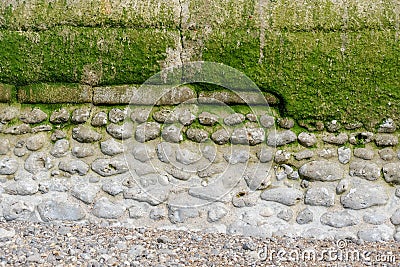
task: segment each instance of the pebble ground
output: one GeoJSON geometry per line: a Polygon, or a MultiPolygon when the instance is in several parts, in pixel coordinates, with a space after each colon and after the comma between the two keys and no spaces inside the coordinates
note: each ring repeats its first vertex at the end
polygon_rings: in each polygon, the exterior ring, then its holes
{"type": "Polygon", "coordinates": [[[149,229],[143,228],[133,229],[118,227],[105,227],[92,224],[49,224],[25,222],[0,222],[0,266],[311,266],[400,266],[400,244],[395,242],[381,243],[354,243],[349,240],[334,241],[275,237],[266,239],[227,235],[223,234],[149,229]],[[315,252],[315,259],[311,252],[315,252]]]}

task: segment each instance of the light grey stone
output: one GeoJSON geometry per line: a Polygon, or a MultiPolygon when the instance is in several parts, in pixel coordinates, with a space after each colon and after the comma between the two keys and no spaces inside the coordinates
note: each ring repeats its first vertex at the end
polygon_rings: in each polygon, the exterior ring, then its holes
{"type": "Polygon", "coordinates": [[[252,207],[256,205],[259,198],[259,194],[254,192],[244,191],[239,191],[239,192],[235,194],[232,198],[232,202],[233,206],[239,208],[248,207],[252,207]]]}
{"type": "Polygon", "coordinates": [[[319,161],[312,161],[305,164],[299,169],[299,173],[302,178],[312,181],[333,181],[341,179],[344,175],[343,168],[337,163],[336,163],[323,160],[319,161]]]}
{"type": "Polygon", "coordinates": [[[175,125],[167,125],[169,126],[165,126],[162,130],[162,134],[161,135],[164,141],[172,143],[178,143],[183,140],[183,136],[180,128],[175,125]]]}
{"type": "Polygon", "coordinates": [[[72,151],[72,155],[73,155],[78,158],[84,158],[89,157],[94,155],[94,149],[92,147],[88,146],[75,146],[77,147],[73,147],[72,151]]]}
{"type": "Polygon", "coordinates": [[[224,118],[224,120],[223,120],[226,125],[231,126],[236,125],[241,123],[245,120],[245,116],[243,114],[239,113],[233,113],[224,118]]]}
{"type": "Polygon", "coordinates": [[[132,137],[133,133],[133,124],[128,122],[127,122],[122,125],[118,125],[113,123],[109,124],[106,129],[108,134],[114,138],[117,139],[122,140],[126,140],[132,137]]]}
{"type": "Polygon", "coordinates": [[[395,196],[399,198],[400,198],[400,187],[399,187],[397,188],[396,188],[395,192],[395,196]]]}
{"type": "Polygon", "coordinates": [[[158,158],[161,162],[168,163],[176,157],[173,149],[171,145],[172,144],[170,144],[166,142],[160,142],[162,143],[158,144],[156,150],[158,158]]]}
{"type": "Polygon", "coordinates": [[[366,180],[373,181],[378,179],[381,175],[381,169],[375,163],[366,161],[354,161],[350,164],[350,168],[349,172],[350,176],[354,176],[366,179],[366,180]]]}
{"type": "Polygon", "coordinates": [[[145,209],[142,207],[137,205],[136,207],[136,205],[134,206],[129,207],[128,211],[129,213],[129,217],[135,219],[139,219],[144,217],[146,213],[145,209]]]}
{"type": "Polygon", "coordinates": [[[294,127],[294,120],[290,118],[283,118],[279,119],[279,125],[281,128],[290,129],[294,127]]]}
{"type": "Polygon", "coordinates": [[[398,226],[396,225],[400,225],[400,208],[398,209],[394,212],[390,218],[390,220],[392,224],[398,226]]]}
{"type": "Polygon", "coordinates": [[[260,116],[260,123],[262,126],[262,127],[266,128],[270,128],[274,126],[275,124],[275,118],[272,116],[264,114],[265,115],[260,116]]]}
{"type": "Polygon", "coordinates": [[[290,209],[285,209],[281,210],[277,215],[277,218],[281,219],[288,222],[289,221],[292,219],[294,214],[292,210],[290,209]]]}
{"type": "Polygon", "coordinates": [[[248,145],[249,143],[248,132],[246,128],[236,128],[232,133],[230,140],[232,144],[237,144],[248,145]]]}
{"type": "Polygon", "coordinates": [[[341,145],[345,144],[348,140],[348,135],[345,133],[339,133],[338,135],[332,134],[334,133],[330,133],[322,136],[322,140],[327,143],[337,145],[341,145]]]}
{"type": "Polygon", "coordinates": [[[178,115],[179,117],[179,121],[182,125],[186,126],[190,125],[196,120],[196,116],[195,115],[191,113],[189,109],[183,109],[185,110],[181,110],[178,115]]]}
{"type": "Polygon", "coordinates": [[[358,133],[350,133],[349,138],[349,142],[354,145],[362,144],[366,144],[371,142],[373,141],[374,133],[370,132],[360,132],[358,133]]]}
{"type": "Polygon", "coordinates": [[[50,122],[54,124],[59,124],[68,122],[68,121],[70,117],[70,113],[65,108],[61,108],[61,109],[55,111],[51,114],[50,118],[50,122]]]}
{"type": "Polygon", "coordinates": [[[375,143],[376,145],[381,147],[392,146],[396,146],[398,143],[398,137],[392,134],[377,134],[375,137],[375,143]]]}
{"type": "Polygon", "coordinates": [[[322,206],[329,207],[334,205],[335,193],[330,191],[330,190],[325,187],[321,186],[313,186],[307,190],[305,197],[305,204],[311,205],[314,206],[322,206]]]}
{"type": "Polygon", "coordinates": [[[38,211],[40,216],[43,221],[47,222],[56,220],[69,221],[77,221],[82,219],[85,217],[85,213],[83,209],[78,205],[73,203],[68,202],[56,201],[52,200],[48,200],[43,202],[38,205],[38,211]]]}
{"type": "Polygon", "coordinates": [[[167,217],[169,215],[164,207],[155,207],[157,208],[152,208],[149,213],[149,215],[150,219],[158,221],[159,220],[161,220],[167,217]]]}
{"type": "Polygon", "coordinates": [[[133,110],[132,111],[130,117],[133,122],[142,123],[146,122],[148,119],[149,114],[150,110],[145,108],[137,108],[133,110]]]}
{"type": "Polygon", "coordinates": [[[42,122],[48,118],[47,114],[38,108],[35,108],[30,111],[21,114],[20,119],[23,122],[29,124],[34,124],[42,122]]]}
{"type": "Polygon", "coordinates": [[[226,188],[224,184],[220,181],[215,182],[217,183],[210,183],[203,187],[193,187],[189,188],[188,194],[193,197],[208,201],[217,202],[223,202],[223,203],[231,201],[232,197],[231,193],[230,195],[231,188],[226,188]]]}
{"type": "Polygon", "coordinates": [[[229,211],[224,204],[220,203],[215,203],[217,204],[212,205],[208,211],[207,216],[207,217],[208,222],[212,222],[211,223],[219,221],[228,214],[228,210],[229,211]]]}
{"type": "Polygon", "coordinates": [[[16,108],[12,106],[8,106],[6,107],[1,109],[0,112],[0,123],[2,123],[4,124],[14,119],[18,116],[19,112],[20,111],[16,108]]]}
{"type": "Polygon", "coordinates": [[[87,204],[92,204],[97,194],[100,190],[99,186],[91,184],[85,183],[77,183],[79,184],[75,184],[71,190],[71,195],[87,204]]]}
{"type": "Polygon", "coordinates": [[[69,190],[69,185],[67,181],[66,180],[56,179],[54,178],[50,180],[45,180],[40,182],[39,185],[39,191],[42,193],[47,193],[51,191],[56,192],[65,192],[69,190]]]}
{"type": "Polygon", "coordinates": [[[57,140],[53,146],[50,152],[51,155],[57,158],[60,158],[66,156],[69,150],[69,145],[70,147],[69,141],[65,139],[60,139],[62,140],[57,140]]]}
{"type": "Polygon", "coordinates": [[[165,168],[166,172],[173,176],[174,178],[185,181],[189,180],[191,177],[191,173],[184,171],[184,170],[174,166],[169,166],[165,168]]]}
{"type": "Polygon", "coordinates": [[[233,150],[232,153],[227,153],[223,156],[226,161],[230,164],[234,165],[240,163],[246,163],[249,159],[250,158],[249,151],[240,149],[235,149],[237,150],[233,150]]]}
{"type": "Polygon", "coordinates": [[[168,217],[171,222],[175,224],[178,223],[183,223],[187,221],[188,219],[192,218],[196,218],[200,216],[200,212],[197,208],[185,207],[176,207],[172,205],[167,205],[168,207],[168,217]]]}
{"type": "Polygon", "coordinates": [[[15,173],[18,169],[18,167],[19,165],[17,160],[9,157],[5,157],[1,159],[0,160],[0,175],[11,175],[15,173]]]}
{"type": "Polygon", "coordinates": [[[208,146],[204,146],[204,148],[202,150],[203,157],[207,159],[210,162],[214,162],[217,154],[217,150],[215,146],[207,145],[208,146]]]}
{"type": "Polygon", "coordinates": [[[377,212],[372,212],[364,215],[363,218],[364,222],[369,223],[367,224],[379,225],[383,224],[388,218],[387,217],[385,214],[377,212]]]}
{"type": "Polygon", "coordinates": [[[316,135],[312,133],[302,132],[298,135],[298,140],[300,144],[306,147],[310,147],[314,145],[317,141],[316,135]]]}
{"type": "Polygon", "coordinates": [[[204,125],[211,126],[218,122],[218,116],[215,115],[208,112],[203,112],[198,116],[200,124],[204,125]]]}
{"type": "Polygon", "coordinates": [[[91,112],[89,108],[78,108],[80,109],[76,109],[72,112],[72,116],[71,119],[72,123],[78,124],[80,123],[84,123],[88,120],[90,116],[90,112],[91,112]]]}
{"type": "Polygon", "coordinates": [[[122,110],[118,108],[114,108],[110,110],[108,115],[109,119],[112,123],[118,123],[124,121],[126,119],[128,111],[127,110],[127,109],[122,110]]]}
{"type": "Polygon", "coordinates": [[[211,138],[216,144],[221,145],[228,143],[230,137],[228,132],[224,129],[220,129],[213,133],[212,132],[211,138]]]}
{"type": "Polygon", "coordinates": [[[378,131],[380,133],[392,133],[396,131],[396,123],[392,120],[394,119],[389,118],[386,120],[379,126],[378,131]]]}
{"type": "Polygon", "coordinates": [[[324,149],[323,149],[317,152],[318,156],[325,159],[331,159],[329,158],[337,157],[338,156],[336,152],[337,152],[337,151],[331,148],[326,148],[324,149]]]}
{"type": "Polygon", "coordinates": [[[190,128],[186,131],[186,135],[188,139],[198,143],[202,143],[206,141],[208,139],[209,135],[210,134],[206,131],[201,129],[195,128],[190,128]]]}
{"type": "Polygon", "coordinates": [[[314,156],[314,152],[311,150],[305,149],[307,150],[302,150],[294,154],[295,159],[299,161],[305,159],[309,159],[313,157],[314,156]]]}
{"type": "Polygon", "coordinates": [[[21,196],[33,195],[38,192],[39,188],[38,183],[34,181],[31,179],[24,179],[15,182],[11,182],[5,189],[5,193],[12,195],[23,195],[21,196]]]}
{"type": "Polygon", "coordinates": [[[54,128],[50,125],[40,125],[32,128],[32,133],[47,132],[51,131],[54,128]]]}
{"type": "Polygon", "coordinates": [[[107,115],[105,112],[101,111],[101,112],[96,113],[93,117],[91,121],[91,125],[94,127],[99,127],[107,125],[108,122],[107,115]]]}
{"type": "Polygon", "coordinates": [[[112,196],[115,196],[123,192],[124,188],[121,183],[111,181],[102,185],[102,190],[112,196]]]}
{"type": "Polygon", "coordinates": [[[29,155],[25,162],[24,166],[27,171],[33,174],[36,174],[40,172],[50,170],[53,166],[52,159],[46,154],[42,152],[37,152],[30,155],[29,155]]]}
{"type": "Polygon", "coordinates": [[[289,161],[291,157],[291,153],[287,151],[281,150],[277,150],[275,154],[275,155],[274,159],[275,163],[279,164],[283,164],[288,162],[289,161]]]}
{"type": "Polygon", "coordinates": [[[261,163],[264,163],[272,161],[273,157],[273,150],[269,148],[262,147],[259,151],[256,152],[256,154],[261,163]]]}
{"type": "Polygon", "coordinates": [[[106,198],[102,198],[95,202],[91,213],[97,217],[107,219],[117,219],[123,216],[126,210],[126,209],[123,205],[116,203],[111,202],[111,201],[106,198]]]}
{"type": "Polygon", "coordinates": [[[271,188],[273,189],[268,189],[263,191],[261,194],[261,199],[268,201],[272,201],[280,203],[288,206],[292,206],[299,202],[299,201],[303,200],[303,192],[300,190],[292,188],[271,188]]]}
{"type": "Polygon", "coordinates": [[[253,113],[249,113],[247,114],[246,115],[246,119],[250,121],[251,122],[257,122],[257,115],[256,115],[253,113]]]}
{"type": "Polygon", "coordinates": [[[343,147],[339,147],[338,150],[338,158],[339,162],[343,164],[347,164],[350,161],[351,157],[351,149],[349,148],[343,147]]]}
{"type": "Polygon", "coordinates": [[[145,142],[156,139],[160,136],[160,128],[161,130],[160,124],[159,124],[155,122],[146,122],[137,126],[135,134],[135,137],[137,141],[142,143],[145,142]]]}
{"type": "Polygon", "coordinates": [[[84,162],[80,160],[75,160],[67,159],[69,160],[64,160],[60,161],[59,166],[58,166],[60,170],[64,171],[70,174],[77,174],[81,176],[83,176],[87,174],[90,168],[89,165],[84,162]]]}
{"type": "Polygon", "coordinates": [[[116,175],[117,174],[121,174],[127,172],[129,169],[124,159],[122,158],[111,158],[107,159],[96,159],[92,164],[92,170],[98,174],[105,177],[110,176],[116,175]]]}
{"type": "Polygon", "coordinates": [[[356,210],[368,208],[368,207],[384,205],[388,202],[388,196],[385,188],[381,186],[376,184],[373,186],[371,186],[371,182],[363,181],[365,182],[358,181],[357,183],[353,182],[353,187],[346,194],[341,196],[341,202],[344,207],[356,210]]]}
{"type": "Polygon", "coordinates": [[[175,113],[174,110],[163,108],[165,109],[162,109],[153,113],[153,119],[158,122],[161,123],[174,123],[178,121],[178,114],[175,113]]]}
{"type": "Polygon", "coordinates": [[[386,226],[382,225],[383,226],[375,226],[370,228],[364,229],[359,230],[357,236],[358,234],[359,239],[369,242],[386,242],[392,240],[392,239],[394,232],[392,229],[386,226]]]}
{"type": "Polygon", "coordinates": [[[386,182],[396,184],[400,184],[400,164],[398,163],[388,163],[383,166],[383,175],[386,182]]]}
{"type": "Polygon", "coordinates": [[[28,221],[33,218],[34,214],[34,209],[35,209],[34,205],[31,204],[20,200],[21,201],[16,201],[11,203],[8,205],[4,205],[3,208],[3,215],[6,220],[6,221],[19,220],[23,220],[28,221]]]}
{"type": "Polygon", "coordinates": [[[22,124],[18,125],[12,126],[4,130],[5,135],[6,134],[17,135],[21,135],[29,133],[33,132],[32,131],[31,126],[27,124],[22,124]]]}
{"type": "Polygon", "coordinates": [[[19,157],[23,157],[24,156],[28,153],[28,148],[27,150],[25,140],[18,140],[13,151],[15,156],[19,157]]]}
{"type": "Polygon", "coordinates": [[[145,146],[147,145],[135,145],[132,150],[132,154],[136,160],[138,160],[143,163],[148,161],[152,159],[154,156],[154,151],[150,150],[152,148],[145,146]]]}
{"type": "Polygon", "coordinates": [[[326,123],[326,129],[330,132],[336,132],[341,129],[342,126],[341,125],[337,120],[333,120],[330,122],[326,123]]]}
{"type": "Polygon", "coordinates": [[[392,148],[384,148],[380,150],[379,149],[378,153],[381,159],[387,161],[391,161],[391,160],[396,158],[396,154],[392,148]]]}
{"type": "Polygon", "coordinates": [[[124,149],[123,144],[114,140],[115,139],[112,138],[100,143],[100,147],[103,154],[110,156],[114,156],[120,154],[124,152],[124,149]]]}
{"type": "Polygon", "coordinates": [[[332,227],[339,228],[347,227],[357,225],[359,222],[359,220],[346,210],[343,211],[327,212],[322,215],[320,219],[320,221],[323,225],[327,225],[332,227]]]}
{"type": "Polygon", "coordinates": [[[277,146],[282,146],[296,141],[297,139],[297,137],[295,133],[290,130],[285,130],[283,131],[274,131],[269,134],[267,140],[267,144],[274,147],[277,146]]]}
{"type": "Polygon", "coordinates": [[[73,128],[72,133],[72,137],[77,141],[83,143],[92,143],[101,140],[102,136],[101,134],[86,126],[80,125],[77,127],[73,128]]]}
{"type": "Polygon", "coordinates": [[[47,140],[45,139],[47,139],[46,135],[42,134],[36,134],[38,135],[34,135],[26,139],[26,145],[27,149],[32,150],[30,151],[35,151],[39,150],[43,147],[47,140]]]}
{"type": "Polygon", "coordinates": [[[238,128],[234,130],[230,139],[232,144],[237,144],[248,145],[248,144],[252,145],[256,145],[261,143],[265,141],[265,133],[264,129],[260,128],[238,128]]]}
{"type": "Polygon", "coordinates": [[[181,163],[187,165],[193,164],[200,160],[202,155],[195,153],[194,153],[187,149],[181,149],[177,151],[176,152],[176,160],[181,163]]]}
{"type": "Polygon", "coordinates": [[[57,129],[55,129],[50,138],[52,142],[53,141],[54,142],[58,140],[66,138],[67,135],[66,134],[64,131],[57,129]]]}
{"type": "Polygon", "coordinates": [[[8,139],[4,138],[0,139],[0,155],[6,155],[10,150],[10,143],[8,139]]]}
{"type": "Polygon", "coordinates": [[[0,240],[9,239],[13,238],[15,235],[15,230],[12,228],[7,229],[3,228],[0,228],[0,240]]]}
{"type": "Polygon", "coordinates": [[[348,179],[344,179],[340,180],[336,187],[336,192],[337,194],[341,194],[349,190],[351,185],[350,180],[348,179]]]}
{"type": "Polygon", "coordinates": [[[298,214],[296,218],[296,222],[301,225],[310,223],[312,222],[314,218],[314,214],[313,213],[309,208],[304,208],[306,209],[301,210],[298,214]]]}
{"type": "Polygon", "coordinates": [[[365,160],[369,160],[373,159],[374,155],[374,151],[372,149],[362,148],[355,148],[353,152],[355,157],[360,158],[365,160]]]}
{"type": "Polygon", "coordinates": [[[169,196],[170,188],[166,186],[154,185],[156,186],[150,186],[146,188],[136,187],[129,188],[125,190],[124,190],[123,194],[125,199],[133,199],[140,202],[145,202],[153,206],[156,206],[167,201],[169,196]]]}

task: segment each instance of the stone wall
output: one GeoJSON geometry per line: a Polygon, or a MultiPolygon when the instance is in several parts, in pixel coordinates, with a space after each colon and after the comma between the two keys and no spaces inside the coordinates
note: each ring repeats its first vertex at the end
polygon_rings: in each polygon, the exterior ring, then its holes
{"type": "MultiPolygon", "coordinates": [[[[199,103],[201,98],[195,98],[185,104],[153,106],[128,105],[119,107],[87,104],[75,105],[51,105],[36,107],[29,105],[2,105],[0,111],[0,220],[24,220],[49,222],[57,220],[98,223],[105,225],[143,226],[172,229],[187,229],[260,236],[283,235],[322,238],[348,238],[372,241],[399,239],[400,191],[396,186],[400,183],[398,140],[395,122],[388,120],[372,133],[359,125],[349,124],[343,125],[336,121],[299,126],[293,119],[279,116],[276,109],[258,105],[253,108],[243,105],[230,106],[205,103],[199,103]],[[146,109],[151,110],[149,117],[146,109]]],[[[190,87],[180,87],[187,94],[190,87]]]]}

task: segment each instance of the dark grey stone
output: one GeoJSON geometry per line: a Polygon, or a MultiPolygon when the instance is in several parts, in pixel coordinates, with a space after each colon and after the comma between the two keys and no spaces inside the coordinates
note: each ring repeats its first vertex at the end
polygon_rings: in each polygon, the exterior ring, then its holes
{"type": "Polygon", "coordinates": [[[109,159],[99,159],[95,160],[92,164],[92,170],[98,174],[105,177],[110,176],[112,176],[117,174],[121,174],[127,172],[129,169],[124,159],[122,158],[111,158],[109,159]]]}
{"type": "Polygon", "coordinates": [[[261,199],[268,201],[272,201],[280,203],[288,206],[292,206],[299,202],[299,201],[303,200],[303,192],[300,190],[292,188],[271,188],[273,189],[268,189],[263,191],[261,194],[261,199]]]}
{"type": "Polygon", "coordinates": [[[320,219],[320,221],[322,224],[337,228],[340,228],[347,227],[355,225],[359,223],[359,220],[346,210],[338,212],[327,212],[322,215],[320,219]]]}
{"type": "Polygon", "coordinates": [[[256,154],[261,163],[264,163],[272,161],[273,157],[273,150],[268,148],[263,147],[259,151],[258,150],[256,154]]]}
{"type": "Polygon", "coordinates": [[[116,139],[122,140],[126,140],[132,137],[133,133],[133,124],[128,122],[127,122],[122,125],[118,125],[113,123],[109,124],[106,129],[108,134],[116,139]]]}
{"type": "Polygon", "coordinates": [[[32,133],[47,132],[51,131],[54,128],[50,125],[40,125],[32,128],[32,133]]]}
{"type": "Polygon", "coordinates": [[[174,123],[178,121],[178,114],[175,113],[174,110],[166,109],[165,108],[153,113],[153,119],[158,122],[161,123],[174,123]]]}
{"type": "Polygon", "coordinates": [[[396,158],[396,154],[392,148],[384,148],[380,150],[379,149],[378,153],[381,159],[386,161],[390,161],[396,158]]]}
{"type": "Polygon", "coordinates": [[[57,201],[51,200],[47,200],[38,205],[38,211],[40,216],[43,221],[47,222],[56,220],[69,221],[77,221],[82,219],[85,217],[85,213],[79,205],[67,202],[57,201]]]}
{"type": "Polygon", "coordinates": [[[331,120],[333,121],[326,123],[326,129],[330,132],[336,132],[342,128],[340,127],[342,127],[340,123],[335,120],[331,120]]]}
{"type": "Polygon", "coordinates": [[[348,135],[345,133],[341,133],[337,135],[333,134],[334,133],[331,133],[324,135],[322,138],[323,141],[327,143],[337,145],[341,145],[345,144],[348,140],[348,135]]]}
{"type": "Polygon", "coordinates": [[[6,129],[5,129],[3,133],[7,134],[16,135],[21,135],[29,133],[33,132],[32,131],[31,127],[27,124],[22,124],[18,125],[12,126],[6,129]]]}
{"type": "Polygon", "coordinates": [[[281,150],[277,150],[275,154],[275,155],[274,159],[275,163],[279,164],[283,164],[288,162],[289,161],[291,157],[291,153],[287,151],[281,150]]]}
{"type": "Polygon", "coordinates": [[[34,135],[26,139],[26,146],[28,150],[35,151],[40,150],[44,145],[46,143],[47,139],[46,135],[42,134],[36,134],[38,135],[34,135]]]}
{"type": "Polygon", "coordinates": [[[250,144],[251,145],[255,145],[261,143],[265,141],[265,133],[264,129],[260,128],[236,128],[233,132],[231,138],[230,137],[232,145],[233,144],[239,144],[246,145],[250,144]]]}
{"type": "Polygon", "coordinates": [[[55,141],[66,138],[66,133],[61,130],[56,129],[52,134],[50,138],[51,138],[51,141],[55,142],[55,141]]]}
{"type": "Polygon", "coordinates": [[[333,181],[341,179],[344,175],[343,168],[337,163],[321,160],[323,161],[312,161],[305,164],[299,169],[299,173],[302,178],[312,181],[333,181]]]}
{"type": "Polygon", "coordinates": [[[0,123],[2,123],[4,124],[14,119],[18,116],[19,112],[20,111],[16,108],[12,106],[8,106],[6,107],[1,109],[0,112],[0,123]]]}
{"type": "Polygon", "coordinates": [[[290,118],[281,118],[283,119],[279,119],[279,125],[281,128],[290,129],[294,127],[294,120],[290,118]]]}
{"type": "Polygon", "coordinates": [[[77,127],[73,128],[72,133],[72,137],[77,141],[83,143],[92,143],[101,140],[102,136],[101,134],[95,131],[87,126],[80,125],[77,127]]]}

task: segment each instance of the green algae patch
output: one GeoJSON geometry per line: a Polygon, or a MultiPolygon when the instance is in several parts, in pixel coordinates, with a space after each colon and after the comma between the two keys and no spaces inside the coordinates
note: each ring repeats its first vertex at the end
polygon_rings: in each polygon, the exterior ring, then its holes
{"type": "Polygon", "coordinates": [[[175,31],[149,29],[99,28],[71,27],[56,27],[50,30],[39,32],[21,32],[4,30],[0,31],[0,81],[17,85],[24,85],[41,82],[58,82],[79,83],[91,85],[114,84],[141,84],[148,77],[160,70],[168,56],[167,50],[174,50],[179,42],[179,33],[175,31]]]}

